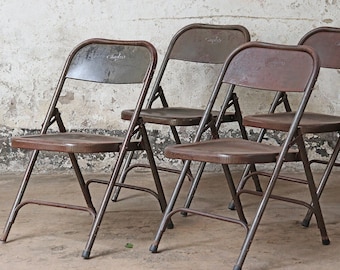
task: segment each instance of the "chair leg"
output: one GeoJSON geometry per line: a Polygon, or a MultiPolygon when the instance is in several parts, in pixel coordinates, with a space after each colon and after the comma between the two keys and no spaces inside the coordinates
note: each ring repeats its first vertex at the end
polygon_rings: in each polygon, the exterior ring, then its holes
{"type": "MultiPolygon", "coordinates": [[[[243,119],[239,103],[238,102],[238,98],[234,96],[233,100],[235,108],[235,115],[236,115],[240,130],[243,139],[249,140],[248,139],[248,135],[245,127],[242,122],[243,122],[243,119]]],[[[259,192],[262,192],[262,190],[259,179],[257,175],[253,175],[252,178],[255,186],[255,190],[259,192]]],[[[256,171],[255,165],[249,164],[246,168],[241,179],[245,177],[249,172],[249,171],[254,172],[256,171]]],[[[265,134],[265,130],[261,130],[260,134],[259,135],[258,141],[262,141],[263,138],[265,134]]],[[[235,209],[234,204],[235,203],[231,202],[228,207],[230,209],[235,209]]],[[[244,186],[240,187],[243,188],[243,187],[244,186]]]]}
{"type": "Polygon", "coordinates": [[[237,193],[235,185],[228,165],[224,164],[222,164],[222,167],[227,181],[232,198],[234,202],[237,213],[240,220],[245,224],[247,224],[247,221],[245,217],[241,203],[241,202],[237,193]]]}
{"type": "MultiPolygon", "coordinates": [[[[128,169],[130,165],[133,158],[134,152],[135,151],[130,151],[128,154],[123,166],[121,174],[119,179],[118,179],[117,183],[123,184],[125,181],[126,177],[126,173],[125,173],[128,169]]],[[[118,200],[119,193],[120,195],[121,188],[120,186],[116,186],[114,189],[113,194],[111,199],[114,203],[115,202],[118,200]]]]}
{"type": "MultiPolygon", "coordinates": [[[[126,155],[126,150],[121,152],[120,152],[113,172],[108,183],[102,202],[92,226],[85,248],[82,253],[82,257],[85,259],[89,259],[94,242],[98,232],[109,201],[118,178],[121,166],[124,162],[124,158],[126,155]]],[[[143,147],[146,151],[149,160],[157,191],[158,198],[162,212],[166,212],[166,202],[162,186],[160,180],[156,165],[154,160],[153,155],[151,148],[144,125],[140,123],[139,127],[142,138],[143,147]]],[[[167,222],[168,227],[172,229],[173,225],[171,221],[167,222]]]]}
{"type": "MultiPolygon", "coordinates": [[[[170,129],[174,138],[176,144],[180,144],[182,143],[180,137],[176,128],[176,126],[170,126],[170,129]]],[[[187,172],[187,175],[190,176],[192,176],[192,173],[190,167],[187,172]]],[[[183,160],[182,162],[184,163],[185,161],[183,160]]],[[[189,179],[190,181],[190,177],[189,176],[189,179]]]]}
{"type": "MultiPolygon", "coordinates": [[[[127,173],[132,167],[130,167],[132,159],[133,159],[134,151],[130,151],[128,155],[124,164],[121,175],[117,182],[118,183],[123,184],[125,181],[127,173]]],[[[121,186],[116,186],[114,189],[113,195],[111,200],[115,203],[118,199],[119,194],[121,190],[121,186]]],[[[177,131],[175,127],[174,126],[170,126],[171,131],[174,137],[176,144],[181,144],[181,142],[177,131]]],[[[173,172],[177,173],[177,171],[171,169],[158,167],[157,171],[158,170],[161,170],[169,172],[173,172]]],[[[192,175],[192,174],[190,169],[189,169],[187,174],[189,178],[190,180],[192,175]]],[[[150,167],[146,165],[146,166],[138,164],[137,163],[136,167],[150,167]]],[[[139,133],[137,137],[141,136],[140,135],[139,133]]]]}
{"type": "MultiPolygon", "coordinates": [[[[286,111],[288,112],[292,110],[289,103],[287,95],[285,92],[277,92],[269,109],[268,113],[274,113],[276,109],[279,105],[283,103],[286,111]]],[[[244,139],[248,139],[246,131],[243,125],[242,124],[242,116],[239,105],[237,99],[234,100],[235,106],[236,114],[239,120],[238,120],[242,136],[244,139]]],[[[248,164],[245,169],[241,178],[242,179],[246,179],[245,177],[249,172],[250,171],[255,172],[256,170],[255,165],[252,169],[252,164],[248,164]]],[[[256,191],[261,192],[262,192],[262,190],[258,177],[257,178],[255,174],[253,178],[253,179],[255,186],[256,191]]],[[[257,142],[261,142],[263,139],[266,133],[266,129],[261,129],[261,130],[257,139],[257,142]]],[[[235,210],[235,206],[233,201],[231,201],[227,207],[231,210],[235,210]]],[[[243,188],[245,183],[241,181],[238,186],[237,189],[238,191],[242,189],[243,188]]]]}
{"type": "MultiPolygon", "coordinates": [[[[317,191],[318,198],[320,198],[323,191],[325,187],[327,182],[335,163],[340,150],[340,139],[338,139],[337,143],[329,160],[326,167],[323,175],[320,181],[317,191]]],[[[305,217],[302,222],[302,224],[304,227],[308,227],[309,226],[312,215],[313,214],[311,210],[308,210],[308,211],[305,217]]]]}
{"type": "MultiPolygon", "coordinates": [[[[165,211],[159,228],[153,243],[152,244],[149,249],[152,253],[156,253],[158,249],[159,244],[171,216],[174,213],[173,208],[177,199],[185,178],[187,170],[190,168],[190,161],[185,161],[185,163],[176,185],[169,203],[165,211]]],[[[240,221],[234,222],[242,225],[246,227],[247,222],[243,212],[240,200],[236,193],[236,190],[229,168],[227,165],[222,165],[229,187],[232,196],[235,202],[238,214],[240,221]]],[[[181,208],[183,212],[185,208],[181,208]]]]}
{"type": "MultiPolygon", "coordinates": [[[[195,194],[200,180],[204,170],[206,164],[205,162],[201,162],[200,164],[197,172],[194,179],[191,184],[186,200],[184,204],[184,208],[189,208],[192,202],[193,198],[195,194]]],[[[186,212],[181,212],[182,217],[183,216],[187,216],[188,213],[186,212]]]]}
{"type": "MultiPolygon", "coordinates": [[[[251,226],[243,244],[240,254],[235,265],[233,269],[238,270],[242,269],[246,256],[249,250],[257,229],[269,200],[279,175],[283,162],[283,157],[279,160],[278,160],[263,196],[251,226]]],[[[314,208],[314,213],[315,213],[318,225],[321,235],[323,244],[326,245],[330,244],[327,234],[321,210],[316,192],[316,188],[310,168],[304,143],[300,135],[297,139],[297,143],[299,147],[308,183],[308,185],[314,208]]]]}
{"type": "Polygon", "coordinates": [[[124,147],[119,154],[116,162],[111,176],[108,182],[107,187],[105,192],[99,209],[93,223],[92,224],[92,228],[91,228],[88,240],[82,253],[82,257],[87,260],[90,256],[91,251],[102,221],[104,215],[111,196],[117,180],[122,165],[124,161],[124,157],[126,156],[127,151],[124,147]]]}
{"type": "MultiPolygon", "coordinates": [[[[242,174],[241,179],[237,187],[237,192],[244,188],[245,185],[248,179],[247,175],[248,175],[250,171],[251,173],[256,172],[256,168],[254,164],[247,164],[242,174]]],[[[262,190],[259,179],[257,174],[253,174],[252,178],[254,182],[255,186],[255,190],[259,192],[262,192],[262,190]]],[[[231,210],[235,210],[235,204],[233,200],[231,200],[228,206],[229,209],[231,210]]]]}
{"type": "MultiPolygon", "coordinates": [[[[247,164],[244,170],[240,181],[237,188],[237,191],[241,190],[244,186],[246,181],[246,177],[245,177],[250,171],[255,173],[256,169],[255,165],[251,164],[247,164]],[[244,180],[243,182],[242,180],[243,178],[244,180]]],[[[257,191],[261,192],[262,190],[259,179],[258,178],[255,174],[253,177],[253,179],[256,190],[257,191]]],[[[257,139],[257,142],[261,142],[266,132],[266,130],[262,129],[257,139]]],[[[235,210],[235,206],[233,201],[231,201],[228,206],[229,209],[231,210],[235,210]]]]}
{"type": "Polygon", "coordinates": [[[83,195],[85,200],[88,207],[89,208],[93,210],[95,214],[95,208],[93,205],[90,193],[87,185],[86,184],[82,174],[79,167],[75,154],[71,153],[69,153],[69,156],[79,184],[83,195]]]}
{"type": "MultiPolygon", "coordinates": [[[[147,132],[144,125],[142,123],[140,126],[140,132],[142,137],[142,141],[147,154],[147,156],[152,173],[156,188],[161,209],[163,214],[166,209],[167,204],[166,201],[163,188],[160,179],[157,167],[155,162],[153,153],[152,151],[150,142],[148,138],[147,132]]],[[[168,227],[169,229],[173,228],[173,224],[171,220],[168,223],[168,227]]]]}
{"type": "Polygon", "coordinates": [[[19,206],[22,200],[31,175],[34,167],[35,162],[36,162],[39,151],[35,150],[32,154],[27,168],[25,173],[20,187],[13,205],[8,219],[5,226],[3,233],[0,240],[4,242],[6,242],[7,239],[12,226],[15,220],[19,210],[18,206],[19,206]]]}
{"type": "Polygon", "coordinates": [[[82,253],[82,257],[87,260],[90,256],[91,250],[92,248],[100,226],[105,212],[112,193],[115,183],[116,180],[118,176],[119,171],[116,166],[115,169],[111,177],[106,189],[101,205],[97,213],[97,215],[92,225],[88,240],[86,244],[85,248],[82,253]]]}
{"type": "Polygon", "coordinates": [[[184,181],[188,170],[190,167],[190,161],[185,161],[184,164],[183,168],[179,177],[172,195],[164,213],[158,230],[154,240],[149,249],[152,253],[156,253],[161,239],[163,234],[166,229],[169,217],[170,212],[172,211],[179,194],[184,181]]]}
{"type": "MultiPolygon", "coordinates": [[[[206,163],[202,162],[200,165],[196,175],[193,182],[192,183],[187,197],[184,206],[184,208],[189,208],[193,199],[194,195],[196,191],[204,169],[206,163]]],[[[233,181],[231,175],[228,167],[228,169],[224,169],[225,172],[224,172],[227,179],[228,180],[229,188],[231,191],[233,193],[233,190],[235,190],[234,182],[233,181]]],[[[232,199],[231,203],[232,203],[233,207],[232,211],[233,210],[235,210],[236,206],[235,207],[234,199],[232,199]]],[[[182,216],[187,216],[187,212],[181,212],[182,216]]],[[[255,176],[257,180],[257,182],[259,182],[258,178],[255,174],[253,177],[253,180],[255,176]]],[[[234,197],[234,195],[232,194],[232,198],[235,198],[234,197]]],[[[242,186],[238,186],[239,189],[242,186]]],[[[241,213],[239,213],[240,217],[241,213]]]]}
{"type": "Polygon", "coordinates": [[[253,221],[243,243],[240,254],[234,267],[233,270],[241,270],[250,247],[253,240],[258,227],[261,220],[264,212],[267,205],[272,192],[277,180],[280,171],[282,166],[282,161],[279,165],[278,163],[275,168],[271,178],[264,193],[253,221]]]}
{"type": "Polygon", "coordinates": [[[300,155],[303,163],[306,176],[309,189],[312,200],[311,204],[313,207],[314,212],[321,235],[322,239],[322,243],[327,246],[330,242],[327,233],[324,221],[319,202],[319,196],[317,193],[317,189],[315,184],[307,155],[307,154],[304,141],[303,142],[302,136],[298,136],[296,142],[298,146],[300,151],[300,155]]]}

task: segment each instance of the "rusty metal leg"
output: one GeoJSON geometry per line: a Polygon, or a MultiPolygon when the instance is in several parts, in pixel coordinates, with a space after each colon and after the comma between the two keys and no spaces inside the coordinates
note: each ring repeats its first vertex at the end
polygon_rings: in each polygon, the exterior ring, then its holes
{"type": "MultiPolygon", "coordinates": [[[[283,162],[283,157],[279,160],[278,160],[271,177],[258,208],[258,209],[248,233],[242,246],[240,254],[236,263],[233,270],[238,270],[242,269],[246,256],[249,250],[259,224],[269,200],[270,197],[279,175],[283,162]]],[[[301,138],[297,138],[297,143],[299,147],[308,183],[308,185],[314,208],[314,212],[316,216],[318,225],[321,235],[323,244],[326,245],[330,244],[327,234],[321,210],[316,192],[316,188],[308,160],[303,140],[301,138]]]]}
{"type": "Polygon", "coordinates": [[[275,170],[264,193],[256,214],[242,246],[240,254],[235,265],[233,269],[238,270],[242,269],[245,259],[249,250],[254,237],[262,217],[269,200],[270,196],[275,185],[277,180],[278,174],[282,166],[281,164],[280,166],[276,166],[275,170]]]}
{"type": "Polygon", "coordinates": [[[300,155],[303,163],[306,176],[309,189],[312,200],[312,204],[314,209],[314,213],[317,221],[318,227],[320,231],[322,239],[322,243],[327,246],[330,242],[327,233],[321,209],[319,202],[319,196],[317,195],[317,191],[313,176],[308,159],[304,141],[303,142],[302,136],[298,136],[296,141],[298,145],[300,151],[300,155]]]}
{"type": "MultiPolygon", "coordinates": [[[[135,151],[130,151],[128,154],[123,166],[121,175],[120,176],[117,182],[117,183],[121,183],[121,184],[125,182],[126,174],[133,158],[134,152],[135,151]]],[[[114,189],[113,194],[111,199],[114,203],[115,202],[118,200],[119,193],[120,195],[121,188],[120,186],[116,186],[114,189]]]]}
{"type": "MultiPolygon", "coordinates": [[[[280,104],[284,105],[286,111],[288,112],[292,111],[292,110],[289,103],[287,95],[285,92],[277,92],[269,109],[268,113],[274,113],[276,109],[280,104]]],[[[238,103],[236,98],[235,108],[237,113],[240,128],[243,139],[247,139],[247,135],[244,127],[242,124],[242,116],[238,103]]],[[[249,164],[248,164],[243,172],[241,179],[246,179],[246,175],[251,171],[251,172],[255,172],[256,170],[255,165],[249,164]]],[[[255,185],[256,191],[257,191],[261,192],[262,190],[258,177],[257,178],[254,174],[253,180],[255,185]]],[[[261,130],[257,139],[257,142],[262,142],[263,139],[266,133],[266,129],[261,129],[261,130]]],[[[232,200],[229,204],[228,208],[231,210],[235,210],[235,206],[233,201],[232,200]]],[[[237,191],[241,190],[244,186],[245,182],[240,181],[238,188],[237,186],[237,191]]]]}
{"type": "MultiPolygon", "coordinates": [[[[246,182],[248,179],[247,175],[251,172],[251,173],[256,172],[256,168],[254,164],[247,164],[242,174],[241,179],[238,185],[236,190],[239,191],[245,186],[246,182]]],[[[259,179],[257,174],[253,174],[252,178],[255,184],[255,190],[259,192],[262,192],[262,189],[259,183],[260,183],[259,179]],[[258,186],[257,184],[258,182],[258,186]]],[[[235,205],[233,200],[229,203],[228,208],[231,210],[235,210],[235,205]]]]}
{"type": "Polygon", "coordinates": [[[83,258],[88,259],[90,256],[91,250],[93,246],[96,237],[105,212],[113,190],[114,186],[118,173],[116,169],[115,169],[111,177],[105,193],[100,207],[97,213],[97,215],[93,223],[87,243],[83,252],[82,255],[83,258]]]}
{"type": "Polygon", "coordinates": [[[227,181],[232,198],[234,202],[239,219],[244,223],[247,224],[247,221],[245,217],[241,203],[238,195],[237,194],[234,182],[228,165],[224,164],[222,164],[222,167],[227,181]]]}
{"type": "MultiPolygon", "coordinates": [[[[117,181],[117,183],[124,183],[126,178],[127,172],[133,167],[130,167],[132,159],[133,159],[134,152],[132,151],[130,152],[129,152],[124,164],[120,177],[117,181]]],[[[177,131],[175,126],[170,126],[171,131],[174,137],[176,144],[181,144],[180,138],[177,131]]],[[[116,186],[113,192],[112,201],[116,202],[118,199],[119,194],[121,190],[121,186],[116,186]]],[[[159,168],[161,167],[157,168],[160,170],[177,173],[177,171],[171,169],[163,168],[159,168]]],[[[137,164],[136,163],[136,167],[149,167],[149,166],[142,164],[141,165],[137,164]]],[[[190,169],[188,171],[188,176],[190,180],[191,174],[192,176],[190,169]]],[[[139,138],[141,134],[137,134],[137,138],[139,138]]]]}
{"type": "MultiPolygon", "coordinates": [[[[238,102],[238,98],[234,96],[233,100],[235,108],[235,113],[239,126],[242,137],[244,139],[248,140],[248,135],[245,127],[242,122],[243,122],[242,114],[241,111],[240,106],[238,102]]],[[[254,183],[256,191],[262,192],[262,190],[258,176],[254,174],[252,178],[254,183]]],[[[253,172],[257,171],[254,164],[249,164],[245,169],[243,175],[241,179],[243,179],[249,172],[249,171],[253,172]]],[[[263,138],[266,132],[263,128],[260,133],[258,138],[258,142],[262,141],[263,138]]],[[[234,210],[234,204],[232,201],[227,208],[234,210]]],[[[239,188],[238,189],[238,190],[242,188],[243,188],[243,186],[239,188]]]]}
{"type": "MultiPolygon", "coordinates": [[[[123,147],[118,157],[112,174],[109,181],[99,209],[96,217],[93,223],[88,240],[82,254],[82,258],[89,259],[91,251],[100,226],[105,212],[120,172],[123,163],[126,156],[127,149],[123,147]]],[[[166,211],[166,202],[164,194],[159,177],[155,162],[154,163],[153,154],[151,148],[144,125],[140,122],[139,127],[142,137],[143,149],[146,150],[152,171],[154,179],[158,194],[157,195],[162,211],[166,211]]],[[[168,226],[172,226],[171,220],[168,226]]]]}
{"type": "MultiPolygon", "coordinates": [[[[190,189],[186,198],[186,200],[184,204],[184,208],[189,208],[192,202],[194,195],[195,194],[200,180],[204,170],[206,164],[205,162],[201,162],[199,166],[198,170],[191,184],[190,189]]],[[[187,216],[187,212],[181,212],[182,217],[183,216],[187,216]]]]}
{"type": "Polygon", "coordinates": [[[170,200],[165,211],[157,233],[153,242],[149,249],[152,253],[156,253],[161,239],[163,234],[166,229],[168,222],[169,217],[172,210],[178,197],[180,191],[186,176],[187,172],[190,167],[190,161],[185,161],[184,164],[183,168],[179,177],[176,185],[170,200]]]}
{"type": "Polygon", "coordinates": [[[8,236],[12,226],[16,218],[18,212],[20,208],[18,208],[18,207],[22,200],[31,175],[34,167],[35,162],[36,162],[39,151],[35,150],[32,154],[27,168],[25,173],[20,187],[13,205],[8,219],[5,226],[3,233],[0,240],[4,242],[6,242],[8,236]]]}
{"type": "MultiPolygon", "coordinates": [[[[317,195],[319,199],[324,189],[332,170],[337,158],[338,154],[340,150],[340,139],[338,139],[337,143],[331,156],[328,162],[322,177],[320,181],[319,185],[317,189],[317,195]]],[[[308,227],[310,223],[310,222],[313,212],[310,210],[309,209],[305,217],[302,222],[302,225],[306,227],[308,227]]]]}
{"type": "Polygon", "coordinates": [[[113,188],[114,188],[125,156],[127,151],[126,148],[122,148],[118,155],[116,163],[115,163],[113,171],[109,181],[108,182],[107,187],[102,200],[101,204],[94,221],[90,232],[89,237],[84,250],[83,249],[82,256],[83,258],[88,259],[90,256],[91,251],[102,221],[104,215],[108,204],[110,200],[110,196],[112,195],[113,188]]]}
{"type": "MultiPolygon", "coordinates": [[[[142,123],[140,126],[140,132],[142,137],[142,141],[144,146],[143,148],[146,150],[147,156],[152,173],[155,184],[157,190],[158,198],[162,212],[164,213],[165,210],[167,205],[165,197],[164,192],[160,179],[156,164],[154,158],[154,157],[145,127],[142,123]]],[[[168,223],[168,228],[173,228],[173,224],[171,220],[168,223]]]]}
{"type": "Polygon", "coordinates": [[[95,212],[95,208],[93,205],[90,193],[88,187],[85,182],[82,174],[79,167],[75,154],[71,153],[69,153],[69,156],[74,170],[76,175],[82,192],[87,205],[87,206],[95,212]]]}

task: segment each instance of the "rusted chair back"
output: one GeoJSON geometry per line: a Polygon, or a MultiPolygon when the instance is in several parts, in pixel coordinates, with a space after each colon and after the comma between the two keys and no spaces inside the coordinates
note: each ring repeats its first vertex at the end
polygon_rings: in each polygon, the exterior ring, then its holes
{"type": "Polygon", "coordinates": [[[320,27],[314,29],[310,31],[300,40],[299,44],[304,45],[311,46],[318,54],[320,59],[321,67],[325,68],[338,69],[340,68],[340,28],[332,27],[320,27]]]}
{"type": "Polygon", "coordinates": [[[251,47],[247,48],[242,51],[238,50],[236,55],[233,59],[232,56],[229,64],[228,62],[228,68],[224,77],[223,82],[245,87],[250,88],[254,88],[268,90],[291,92],[301,92],[309,89],[313,79],[317,78],[317,63],[313,66],[313,59],[310,55],[309,51],[304,52],[292,47],[291,52],[289,47],[283,47],[281,51],[279,46],[276,46],[271,49],[260,44],[258,48],[254,42],[251,47]],[[310,79],[312,73],[315,76],[310,79]]]}
{"type": "Polygon", "coordinates": [[[163,90],[160,89],[162,79],[167,68],[170,59],[175,60],[207,64],[223,64],[225,60],[233,50],[243,43],[250,41],[250,35],[247,29],[240,25],[223,25],[203,24],[195,23],[184,27],[176,33],[171,40],[156,78],[148,105],[151,109],[152,104],[157,98],[161,98],[163,106],[167,107],[168,105],[164,96],[162,101],[163,90]]]}
{"type": "Polygon", "coordinates": [[[233,50],[245,42],[250,40],[249,34],[246,28],[238,25],[222,25],[200,24],[192,24],[183,28],[175,34],[170,43],[167,51],[165,55],[165,59],[173,59],[193,62],[215,64],[223,64],[225,60],[233,50]]]}
{"type": "MultiPolygon", "coordinates": [[[[136,42],[131,42],[131,45],[127,45],[122,42],[121,46],[118,41],[117,44],[113,45],[103,39],[100,43],[92,43],[89,41],[84,44],[70,55],[71,62],[67,63],[65,77],[72,79],[75,79],[102,83],[121,84],[142,83],[149,76],[147,76],[154,68],[150,62],[150,52],[149,48],[140,45],[136,42]]],[[[151,56],[156,58],[156,54],[151,56]]]]}

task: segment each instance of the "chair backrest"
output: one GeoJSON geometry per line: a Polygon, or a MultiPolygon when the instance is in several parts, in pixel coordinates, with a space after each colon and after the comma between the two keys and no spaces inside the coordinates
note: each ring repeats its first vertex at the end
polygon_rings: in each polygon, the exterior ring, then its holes
{"type": "Polygon", "coordinates": [[[131,122],[129,129],[135,126],[138,116],[142,107],[150,85],[157,62],[157,54],[156,50],[152,44],[146,41],[126,41],[102,39],[90,39],[81,43],[75,47],[68,57],[61,75],[52,101],[41,132],[45,133],[55,113],[55,109],[66,79],[73,79],[99,83],[120,84],[133,84],[138,83],[142,84],[140,93],[131,122]]]}
{"type": "Polygon", "coordinates": [[[289,92],[301,92],[306,90],[313,82],[312,80],[317,78],[319,61],[313,50],[307,47],[285,46],[253,42],[246,45],[232,54],[226,64],[227,68],[222,82],[250,88],[289,92]]]}
{"type": "MultiPolygon", "coordinates": [[[[312,47],[319,57],[320,61],[320,66],[324,68],[339,69],[340,67],[340,28],[332,27],[319,27],[310,31],[304,35],[301,39],[298,44],[312,47]]],[[[274,112],[279,104],[283,103],[285,107],[286,111],[292,111],[287,95],[283,92],[278,92],[273,101],[272,105],[269,110],[270,113],[274,112]]]]}
{"type": "Polygon", "coordinates": [[[225,83],[230,84],[229,90],[226,95],[230,98],[235,86],[241,86],[240,89],[245,89],[244,87],[253,89],[286,92],[304,92],[298,109],[296,115],[292,124],[291,129],[296,129],[310,96],[320,69],[320,62],[317,54],[311,47],[302,45],[293,46],[272,44],[259,42],[248,42],[237,49],[231,54],[224,64],[218,79],[216,83],[205,113],[194,141],[199,140],[205,125],[208,121],[210,113],[215,102],[222,84],[225,83]]]}
{"type": "Polygon", "coordinates": [[[232,51],[240,45],[250,41],[250,35],[248,30],[244,27],[240,25],[224,25],[202,24],[196,23],[185,26],[174,35],[168,47],[156,78],[151,94],[151,98],[148,103],[148,107],[150,107],[156,94],[159,90],[161,81],[169,61],[170,59],[183,61],[206,64],[222,64],[232,51]]]}
{"type": "Polygon", "coordinates": [[[332,27],[319,27],[310,31],[302,37],[302,38],[298,44],[311,46],[318,54],[320,59],[321,67],[339,69],[340,67],[340,28],[332,27]]]}
{"type": "Polygon", "coordinates": [[[169,45],[168,50],[165,56],[165,59],[173,59],[194,62],[217,64],[223,64],[225,60],[232,51],[240,45],[251,40],[248,30],[244,27],[239,25],[223,25],[201,24],[191,24],[178,31],[172,39],[169,45]]]}
{"type": "Polygon", "coordinates": [[[120,84],[131,83],[142,83],[146,77],[148,70],[152,68],[150,59],[156,55],[150,55],[150,48],[146,47],[147,43],[135,42],[129,42],[101,40],[88,40],[77,47],[71,54],[69,66],[65,76],[69,78],[104,83],[120,84]]]}

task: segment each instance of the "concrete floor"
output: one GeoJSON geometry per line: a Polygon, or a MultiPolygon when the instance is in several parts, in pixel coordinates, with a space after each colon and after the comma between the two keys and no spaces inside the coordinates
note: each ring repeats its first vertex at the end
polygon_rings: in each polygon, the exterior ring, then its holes
{"type": "MultiPolygon", "coordinates": [[[[165,232],[159,247],[159,253],[153,254],[148,251],[162,217],[157,203],[153,197],[136,191],[124,190],[121,194],[119,202],[110,203],[91,253],[91,259],[87,260],[82,259],[81,254],[86,242],[91,223],[91,217],[86,213],[69,210],[30,205],[22,208],[6,242],[0,246],[0,269],[145,269],[231,269],[237,259],[244,235],[244,229],[237,225],[195,216],[183,217],[179,215],[174,216],[175,228],[165,232]],[[134,248],[125,248],[126,243],[132,243],[134,248]]],[[[331,245],[323,247],[314,217],[310,227],[306,229],[299,225],[306,211],[303,207],[275,201],[271,201],[249,252],[243,269],[338,269],[340,265],[340,208],[340,184],[335,171],[321,201],[331,245]]],[[[83,202],[72,175],[64,175],[45,175],[35,176],[26,195],[66,202],[83,202]]],[[[215,213],[235,215],[225,207],[230,198],[225,182],[221,175],[209,173],[203,177],[192,208],[209,210],[215,213]]],[[[21,175],[0,175],[0,222],[4,225],[21,179],[21,175]]],[[[302,198],[306,197],[305,186],[281,182],[276,191],[302,198]]],[[[258,198],[245,194],[242,199],[247,217],[249,221],[255,211],[258,198]]],[[[161,174],[167,197],[171,194],[177,177],[169,174],[161,174]]],[[[139,181],[149,185],[149,174],[145,172],[137,172],[130,175],[130,182],[139,181]]],[[[104,186],[94,184],[91,188],[95,205],[99,206],[104,186]]],[[[187,180],[182,190],[188,191],[189,184],[187,180]]],[[[178,205],[182,204],[185,194],[181,194],[178,205]]]]}

